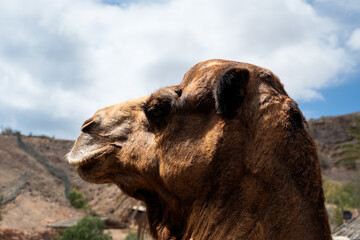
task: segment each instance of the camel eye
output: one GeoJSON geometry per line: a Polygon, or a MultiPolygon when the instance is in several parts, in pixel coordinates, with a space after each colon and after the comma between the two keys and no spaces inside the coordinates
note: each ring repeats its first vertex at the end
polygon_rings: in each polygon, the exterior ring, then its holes
{"type": "Polygon", "coordinates": [[[149,120],[150,122],[162,120],[161,119],[164,117],[169,113],[169,110],[166,104],[155,104],[151,106],[147,106],[143,108],[146,116],[149,120]]]}
{"type": "Polygon", "coordinates": [[[145,114],[147,121],[148,129],[155,132],[163,128],[168,124],[166,123],[170,120],[166,117],[170,114],[172,108],[171,105],[172,97],[165,97],[167,96],[163,97],[150,98],[142,107],[142,109],[145,114]]]}
{"type": "Polygon", "coordinates": [[[150,111],[151,115],[157,118],[160,117],[161,117],[162,113],[163,115],[163,110],[160,108],[155,108],[151,110],[150,111]]]}
{"type": "Polygon", "coordinates": [[[146,114],[149,119],[158,119],[165,116],[169,112],[165,105],[159,104],[157,104],[152,106],[147,109],[146,114]]]}
{"type": "Polygon", "coordinates": [[[158,131],[163,128],[166,124],[168,120],[164,117],[170,112],[169,106],[161,104],[155,104],[155,105],[144,107],[144,112],[147,118],[149,125],[147,125],[149,131],[154,131],[154,132],[158,131]]]}

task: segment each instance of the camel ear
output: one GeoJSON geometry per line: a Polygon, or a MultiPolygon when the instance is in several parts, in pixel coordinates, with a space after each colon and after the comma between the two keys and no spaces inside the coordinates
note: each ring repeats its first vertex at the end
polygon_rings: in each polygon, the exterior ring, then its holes
{"type": "Polygon", "coordinates": [[[235,68],[227,71],[223,74],[217,82],[214,90],[214,94],[216,106],[217,113],[225,117],[232,117],[236,115],[236,112],[240,107],[246,95],[247,91],[247,86],[249,79],[249,71],[246,69],[235,68]]]}

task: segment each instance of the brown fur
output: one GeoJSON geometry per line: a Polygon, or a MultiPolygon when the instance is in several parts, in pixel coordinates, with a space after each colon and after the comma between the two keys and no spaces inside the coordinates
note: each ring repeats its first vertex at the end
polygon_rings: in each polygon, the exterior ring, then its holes
{"type": "Polygon", "coordinates": [[[322,186],[321,173],[315,144],[308,134],[307,125],[296,103],[287,94],[277,76],[268,70],[250,64],[221,60],[210,60],[196,65],[186,73],[180,85],[161,89],[150,95],[99,110],[93,117],[84,123],[81,133],[68,156],[68,162],[78,168],[79,175],[87,181],[98,183],[114,182],[126,193],[146,203],[151,231],[155,239],[297,239],[331,239],[322,186]]]}

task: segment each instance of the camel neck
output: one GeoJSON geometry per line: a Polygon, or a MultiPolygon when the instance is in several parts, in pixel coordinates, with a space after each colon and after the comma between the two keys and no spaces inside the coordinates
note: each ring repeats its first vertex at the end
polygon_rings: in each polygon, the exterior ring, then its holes
{"type": "Polygon", "coordinates": [[[279,186],[270,186],[260,184],[256,178],[249,176],[244,178],[239,186],[239,191],[228,192],[217,196],[213,199],[202,204],[200,202],[195,204],[190,218],[193,222],[188,222],[187,231],[183,239],[255,239],[253,240],[262,239],[314,239],[327,240],[331,239],[330,230],[324,205],[321,201],[317,204],[310,202],[303,198],[301,194],[292,192],[294,191],[286,184],[279,186]],[[281,194],[285,188],[290,195],[285,196],[281,194]]]}
{"type": "Polygon", "coordinates": [[[281,172],[275,173],[269,181],[265,181],[263,176],[247,172],[237,181],[220,177],[221,181],[217,182],[217,189],[209,194],[208,197],[189,204],[179,200],[164,197],[160,199],[151,196],[152,201],[147,201],[150,227],[156,239],[167,240],[191,239],[195,240],[210,239],[256,239],[309,239],[329,240],[331,237],[321,184],[314,184],[310,186],[304,185],[300,178],[291,178],[292,173],[285,174],[281,172]],[[233,183],[229,189],[229,182],[233,183]]]}

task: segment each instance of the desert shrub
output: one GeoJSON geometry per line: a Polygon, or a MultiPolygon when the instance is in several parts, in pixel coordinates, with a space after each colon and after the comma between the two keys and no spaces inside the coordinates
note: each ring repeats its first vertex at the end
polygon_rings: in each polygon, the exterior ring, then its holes
{"type": "Polygon", "coordinates": [[[138,238],[137,239],[137,234],[133,232],[131,233],[130,233],[126,236],[125,240],[137,240],[138,238]]]}
{"type": "Polygon", "coordinates": [[[98,217],[83,217],[75,226],[67,228],[65,231],[59,231],[59,233],[60,237],[53,239],[56,240],[108,240],[112,240],[112,236],[108,233],[104,233],[105,225],[104,221],[103,221],[98,217]]]}
{"type": "Polygon", "coordinates": [[[72,206],[79,209],[81,208],[84,209],[87,207],[87,204],[81,192],[77,190],[73,189],[74,190],[69,191],[69,200],[72,206]]]}

